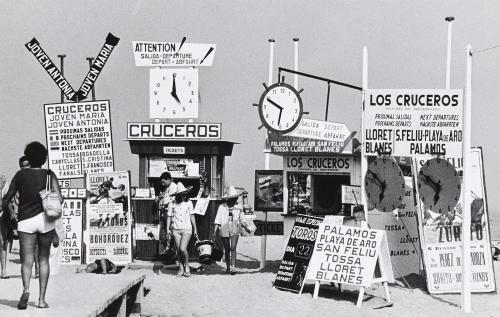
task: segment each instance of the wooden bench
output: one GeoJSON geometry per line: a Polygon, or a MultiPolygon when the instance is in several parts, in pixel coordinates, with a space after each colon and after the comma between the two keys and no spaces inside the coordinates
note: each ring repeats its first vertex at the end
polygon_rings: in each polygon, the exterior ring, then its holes
{"type": "Polygon", "coordinates": [[[126,316],[140,313],[144,291],[143,286],[146,275],[136,271],[124,269],[121,273],[108,275],[85,273],[76,274],[74,266],[63,266],[58,275],[50,277],[46,297],[50,307],[46,309],[40,309],[36,307],[38,296],[38,280],[32,279],[30,287],[31,294],[26,312],[17,310],[16,305],[22,291],[22,283],[19,275],[14,276],[7,280],[0,280],[0,316],[70,316],[74,317],[113,316],[126,316]]]}

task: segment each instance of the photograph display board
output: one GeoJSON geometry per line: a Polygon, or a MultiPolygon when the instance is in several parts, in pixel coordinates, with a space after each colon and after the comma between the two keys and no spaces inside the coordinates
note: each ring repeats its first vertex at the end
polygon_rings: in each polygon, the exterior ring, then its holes
{"type": "MultiPolygon", "coordinates": [[[[460,202],[453,210],[442,215],[425,209],[423,203],[419,202],[419,230],[425,270],[427,277],[427,285],[429,293],[460,293],[462,289],[461,283],[462,232],[462,209],[460,202]]],[[[472,148],[471,153],[471,174],[470,179],[471,210],[471,267],[472,271],[471,292],[495,292],[495,276],[493,271],[488,214],[484,180],[484,171],[482,157],[482,152],[480,148],[472,148]]],[[[460,173],[463,168],[460,159],[448,161],[456,163],[455,167],[460,173]]],[[[425,162],[420,161],[418,168],[425,162]]]]}
{"type": "Polygon", "coordinates": [[[380,256],[386,260],[380,262],[387,266],[379,268],[384,272],[385,281],[392,282],[393,278],[392,270],[388,253],[387,243],[384,231],[339,225],[332,225],[323,223],[319,225],[318,234],[307,272],[306,279],[324,282],[330,282],[361,286],[370,286],[374,278],[376,264],[380,256]]]}
{"type": "Polygon", "coordinates": [[[106,258],[118,265],[128,264],[131,260],[131,219],[129,207],[130,205],[130,176],[128,171],[115,171],[117,172],[88,174],[86,177],[86,189],[91,193],[87,201],[86,207],[87,213],[87,253],[86,260],[88,264],[98,259],[106,258]]]}
{"type": "Polygon", "coordinates": [[[159,240],[159,224],[140,223],[136,223],[135,226],[135,240],[159,240]]]}
{"type": "Polygon", "coordinates": [[[65,198],[62,207],[63,212],[61,217],[65,231],[66,237],[60,244],[62,251],[61,264],[81,264],[82,258],[82,225],[83,203],[83,199],[69,199],[65,198]]]}
{"type": "Polygon", "coordinates": [[[256,170],[255,172],[254,209],[257,211],[283,211],[283,170],[256,170]]]}
{"type": "Polygon", "coordinates": [[[318,232],[319,225],[323,220],[322,218],[304,215],[297,215],[295,222],[293,227],[280,265],[277,274],[274,284],[275,287],[288,290],[295,292],[299,292],[304,281],[308,265],[311,257],[318,232]]]}
{"type": "Polygon", "coordinates": [[[374,156],[380,151],[396,156],[431,156],[436,153],[441,153],[449,157],[457,157],[462,155],[463,101],[462,90],[455,89],[451,90],[426,89],[406,90],[395,90],[381,89],[379,90],[367,90],[364,109],[364,129],[363,134],[365,143],[362,147],[362,154],[374,156]]]}
{"type": "Polygon", "coordinates": [[[48,104],[44,105],[47,144],[48,144],[48,166],[59,179],[83,178],[84,173],[112,172],[114,167],[110,111],[110,104],[108,100],[99,101],[57,104],[48,104]]]}

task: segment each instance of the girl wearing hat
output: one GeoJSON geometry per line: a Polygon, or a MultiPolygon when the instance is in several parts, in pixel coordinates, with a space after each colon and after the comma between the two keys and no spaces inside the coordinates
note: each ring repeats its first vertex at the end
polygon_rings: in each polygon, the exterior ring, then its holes
{"type": "Polygon", "coordinates": [[[225,195],[220,198],[226,201],[218,207],[217,214],[214,223],[214,237],[216,237],[218,231],[220,231],[224,248],[224,252],[226,265],[226,273],[231,274],[235,274],[234,270],[236,262],[236,248],[242,224],[246,227],[246,224],[242,218],[244,214],[241,207],[237,202],[238,198],[242,193],[242,191],[237,191],[234,186],[230,186],[225,195]]]}
{"type": "Polygon", "coordinates": [[[189,277],[190,273],[189,262],[188,263],[189,255],[187,249],[187,247],[192,235],[197,236],[197,230],[195,221],[193,205],[187,196],[187,195],[192,188],[190,185],[187,189],[181,182],[177,182],[177,192],[171,195],[175,195],[175,200],[169,204],[167,214],[167,229],[170,229],[174,238],[180,262],[179,263],[179,271],[177,275],[180,277],[182,276],[189,277]]]}

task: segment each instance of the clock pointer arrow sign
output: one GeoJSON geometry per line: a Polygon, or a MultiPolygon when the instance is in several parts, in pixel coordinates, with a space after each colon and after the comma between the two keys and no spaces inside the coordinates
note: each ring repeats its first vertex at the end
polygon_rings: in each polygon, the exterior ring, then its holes
{"type": "Polygon", "coordinates": [[[200,62],[200,66],[204,61],[210,54],[214,49],[215,48],[211,47],[209,49],[202,60],[200,62]]]}

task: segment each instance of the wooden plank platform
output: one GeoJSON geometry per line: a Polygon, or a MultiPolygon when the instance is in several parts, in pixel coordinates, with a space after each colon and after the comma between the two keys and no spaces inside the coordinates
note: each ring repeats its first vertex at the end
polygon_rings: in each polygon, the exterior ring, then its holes
{"type": "Polygon", "coordinates": [[[105,312],[112,316],[127,316],[127,301],[130,310],[131,304],[136,303],[134,312],[139,314],[143,293],[143,283],[146,275],[130,270],[124,269],[121,273],[113,275],[107,275],[87,273],[75,273],[77,266],[62,266],[57,275],[50,277],[47,292],[46,299],[50,307],[46,309],[41,309],[36,307],[38,300],[38,279],[32,279],[30,286],[30,296],[28,307],[25,311],[18,310],[16,306],[22,291],[22,284],[19,272],[19,266],[9,261],[8,273],[12,275],[10,279],[0,279],[0,316],[61,316],[84,317],[97,316],[105,312]]]}

